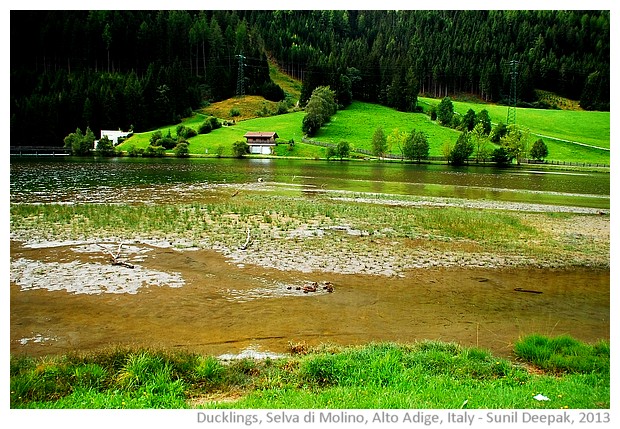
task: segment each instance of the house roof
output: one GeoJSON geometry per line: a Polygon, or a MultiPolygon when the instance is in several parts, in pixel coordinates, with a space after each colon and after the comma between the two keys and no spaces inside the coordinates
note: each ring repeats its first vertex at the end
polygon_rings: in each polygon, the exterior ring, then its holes
{"type": "Polygon", "coordinates": [[[247,132],[244,136],[244,137],[249,138],[279,138],[279,137],[276,132],[247,132]]]}

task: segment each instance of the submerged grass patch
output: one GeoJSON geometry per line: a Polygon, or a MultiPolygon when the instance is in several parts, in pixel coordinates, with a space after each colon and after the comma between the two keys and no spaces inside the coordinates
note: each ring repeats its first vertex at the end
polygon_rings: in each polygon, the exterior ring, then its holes
{"type": "Polygon", "coordinates": [[[521,258],[529,264],[608,265],[609,236],[591,236],[587,229],[562,232],[563,225],[582,222],[595,215],[523,213],[489,209],[480,210],[461,207],[428,207],[401,205],[370,204],[332,199],[330,194],[311,197],[243,192],[233,197],[221,197],[212,202],[180,204],[166,203],[154,205],[81,204],[77,205],[49,204],[41,205],[11,204],[11,231],[15,237],[58,240],[115,237],[125,241],[150,238],[207,248],[235,249],[244,242],[249,228],[254,243],[264,251],[292,252],[302,247],[309,251],[338,255],[344,252],[358,256],[381,252],[403,259],[402,267],[411,256],[406,253],[423,251],[482,253],[521,258]],[[412,239],[419,244],[414,248],[408,244],[412,239]]]}
{"type": "MultiPolygon", "coordinates": [[[[600,363],[587,370],[574,360],[567,361],[564,373],[545,369],[556,357],[533,361],[524,354],[519,359],[542,370],[536,373],[529,372],[521,363],[516,364],[478,348],[464,348],[452,343],[424,342],[411,344],[377,343],[356,347],[321,346],[298,355],[277,359],[254,360],[246,358],[226,363],[211,356],[155,350],[112,349],[93,354],[38,358],[11,356],[11,408],[186,408],[195,406],[219,408],[459,408],[466,401],[469,408],[609,408],[609,344],[603,341],[592,346],[570,339],[571,346],[557,349],[556,356],[571,356],[575,348],[599,350],[595,358],[590,355],[582,356],[600,363]],[[540,392],[551,401],[539,402],[532,397],[540,392]]],[[[515,350],[545,337],[517,341],[515,350]]],[[[568,338],[547,339],[550,343],[568,343],[568,338]]]]}

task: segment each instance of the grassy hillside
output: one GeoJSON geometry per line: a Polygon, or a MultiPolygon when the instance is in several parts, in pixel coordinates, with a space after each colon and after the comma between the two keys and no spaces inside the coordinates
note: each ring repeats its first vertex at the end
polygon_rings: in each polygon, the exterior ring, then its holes
{"type": "MultiPolygon", "coordinates": [[[[576,110],[550,110],[518,108],[516,116],[518,125],[528,129],[533,133],[560,139],[579,142],[603,148],[610,149],[610,112],[603,112],[576,110]]],[[[507,107],[498,105],[453,101],[455,111],[463,115],[471,108],[477,113],[484,109],[488,111],[493,123],[501,121],[506,123],[507,107]]],[[[419,97],[420,104],[424,107],[436,106],[440,100],[429,98],[419,97]]]]}
{"type": "MultiPolygon", "coordinates": [[[[413,129],[421,130],[427,134],[429,140],[431,156],[442,156],[441,148],[446,140],[455,142],[459,135],[458,131],[439,126],[426,115],[400,112],[390,108],[374,104],[359,102],[353,102],[347,109],[339,111],[332,119],[330,123],[326,124],[314,138],[315,140],[336,143],[343,140],[347,141],[354,147],[368,150],[372,150],[372,138],[374,131],[381,126],[387,136],[395,130],[409,132],[413,129]]],[[[399,154],[399,147],[390,147],[389,152],[399,154]]]]}
{"type": "Polygon", "coordinates": [[[269,68],[270,76],[271,80],[282,88],[287,96],[294,103],[298,102],[300,97],[302,86],[302,82],[289,76],[280,70],[276,64],[270,61],[269,68]]]}
{"type": "MultiPolygon", "coordinates": [[[[187,126],[197,129],[208,113],[223,119],[230,119],[229,110],[237,105],[241,112],[240,118],[252,118],[237,122],[235,126],[224,127],[205,135],[200,135],[190,139],[190,152],[194,154],[215,154],[221,146],[221,156],[232,156],[232,143],[243,139],[243,135],[249,131],[276,131],[282,144],[294,139],[295,145],[291,149],[287,144],[276,147],[277,156],[325,157],[324,147],[301,144],[303,111],[267,117],[253,117],[264,105],[270,110],[276,109],[268,101],[256,96],[248,96],[242,99],[230,99],[213,105],[183,122],[187,126]]],[[[611,152],[573,143],[577,142],[603,148],[610,148],[610,112],[525,109],[517,110],[517,121],[519,125],[530,130],[532,143],[541,134],[549,149],[548,160],[609,164],[611,152]]],[[[329,123],[325,125],[313,139],[319,141],[334,143],[347,140],[354,148],[370,150],[372,146],[372,136],[377,127],[382,127],[387,136],[395,130],[408,132],[415,129],[425,132],[429,138],[430,156],[441,156],[444,141],[456,142],[459,131],[440,126],[425,114],[400,112],[390,108],[370,103],[353,102],[348,108],[337,112],[329,123]]],[[[507,108],[503,106],[465,102],[454,102],[455,110],[463,115],[470,108],[477,112],[487,109],[493,122],[505,121],[507,108]]],[[[132,145],[138,148],[147,146],[152,131],[135,135],[120,146],[120,150],[128,150],[132,145]]],[[[427,107],[437,104],[439,100],[420,97],[420,104],[427,107]]],[[[165,135],[171,129],[171,135],[176,136],[176,125],[160,128],[165,135]]],[[[393,147],[388,151],[399,155],[399,147],[393,147]]]]}

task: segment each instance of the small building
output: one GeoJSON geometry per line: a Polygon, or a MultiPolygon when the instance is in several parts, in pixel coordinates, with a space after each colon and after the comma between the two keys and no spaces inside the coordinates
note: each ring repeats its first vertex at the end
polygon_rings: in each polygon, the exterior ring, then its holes
{"type": "Polygon", "coordinates": [[[114,144],[114,146],[118,145],[120,143],[119,139],[127,137],[131,135],[132,135],[133,131],[125,131],[117,130],[119,131],[109,130],[101,130],[101,139],[105,136],[107,136],[110,141],[114,144]]]}
{"type": "Polygon", "coordinates": [[[268,155],[273,153],[273,149],[276,145],[276,139],[280,136],[275,132],[248,132],[243,136],[247,139],[247,143],[251,154],[259,154],[268,155]]]}

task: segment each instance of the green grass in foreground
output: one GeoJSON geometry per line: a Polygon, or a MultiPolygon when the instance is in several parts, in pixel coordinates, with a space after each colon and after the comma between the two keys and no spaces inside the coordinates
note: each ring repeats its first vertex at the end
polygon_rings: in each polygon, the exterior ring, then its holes
{"type": "Polygon", "coordinates": [[[587,345],[568,337],[549,339],[535,335],[518,341],[514,348],[520,363],[513,363],[476,348],[464,348],[452,343],[426,342],[411,344],[377,343],[358,347],[323,346],[309,351],[299,345],[290,348],[299,353],[279,359],[254,360],[246,359],[224,363],[213,357],[181,352],[114,348],[94,354],[38,358],[12,356],[10,366],[10,403],[12,408],[187,408],[196,407],[219,408],[460,408],[466,400],[468,408],[610,408],[609,342],[587,345]],[[549,401],[537,401],[532,397],[540,393],[548,397],[549,401]]]}

